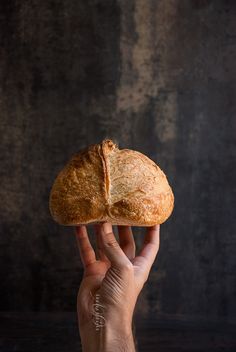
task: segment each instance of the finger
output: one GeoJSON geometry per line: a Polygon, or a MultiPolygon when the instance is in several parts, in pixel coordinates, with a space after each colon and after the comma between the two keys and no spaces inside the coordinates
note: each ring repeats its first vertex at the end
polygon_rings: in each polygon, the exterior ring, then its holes
{"type": "Polygon", "coordinates": [[[96,238],[96,243],[98,255],[98,259],[102,261],[108,263],[106,264],[110,265],[110,261],[109,260],[105,254],[102,248],[101,228],[101,224],[95,224],[94,226],[96,238]]]}
{"type": "Polygon", "coordinates": [[[139,255],[133,261],[134,265],[141,266],[143,270],[144,269],[145,269],[149,272],[158,252],[159,248],[160,240],[160,225],[156,225],[147,229],[146,236],[145,234],[144,242],[139,255]]]}
{"type": "Polygon", "coordinates": [[[127,257],[131,260],[135,257],[135,243],[132,231],[131,226],[123,226],[119,225],[118,227],[117,225],[118,230],[119,240],[120,246],[127,257]]]}
{"type": "Polygon", "coordinates": [[[95,252],[94,251],[89,240],[88,234],[87,231],[86,226],[82,225],[84,226],[76,226],[75,230],[76,232],[76,237],[79,249],[82,262],[84,266],[85,267],[95,262],[96,260],[95,252]]]}
{"type": "Polygon", "coordinates": [[[113,266],[118,268],[121,269],[127,267],[127,268],[132,266],[131,262],[129,260],[120,247],[118,243],[112,230],[112,227],[110,223],[103,223],[101,229],[101,240],[102,248],[113,266]]]}

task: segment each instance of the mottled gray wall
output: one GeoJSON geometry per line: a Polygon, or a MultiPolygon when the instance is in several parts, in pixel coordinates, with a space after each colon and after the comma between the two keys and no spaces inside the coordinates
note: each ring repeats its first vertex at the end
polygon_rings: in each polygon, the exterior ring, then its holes
{"type": "MultiPolygon", "coordinates": [[[[0,95],[1,165],[0,210],[1,214],[0,257],[1,288],[0,293],[0,310],[75,310],[76,293],[81,279],[82,270],[72,229],[60,226],[53,222],[48,211],[48,196],[54,178],[72,154],[91,143],[99,142],[105,137],[114,138],[121,146],[139,150],[160,164],[167,174],[176,196],[175,210],[169,221],[162,226],[160,253],[139,301],[138,310],[144,315],[151,312],[213,317],[236,317],[236,254],[235,212],[236,204],[236,170],[235,166],[236,152],[236,2],[215,0],[59,0],[23,1],[9,0],[0,2],[0,95]]],[[[136,238],[139,245],[143,236],[142,229],[136,228],[136,238]]]]}

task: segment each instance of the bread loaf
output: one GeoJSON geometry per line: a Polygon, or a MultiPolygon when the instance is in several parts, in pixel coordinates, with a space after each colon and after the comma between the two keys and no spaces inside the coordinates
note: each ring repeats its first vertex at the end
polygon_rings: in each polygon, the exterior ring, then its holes
{"type": "Polygon", "coordinates": [[[118,147],[111,139],[106,139],[99,144],[95,144],[73,156],[67,164],[60,172],[56,178],[50,193],[49,204],[49,209],[54,220],[60,224],[65,225],[73,225],[84,224],[107,221],[117,225],[150,226],[163,223],[169,217],[172,212],[174,204],[174,196],[171,188],[164,173],[153,161],[143,154],[137,151],[126,149],[118,149],[118,147]]]}

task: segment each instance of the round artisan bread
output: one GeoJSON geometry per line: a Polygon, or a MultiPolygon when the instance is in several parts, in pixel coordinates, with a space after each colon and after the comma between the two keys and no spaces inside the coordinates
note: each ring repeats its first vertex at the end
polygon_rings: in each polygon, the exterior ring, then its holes
{"type": "Polygon", "coordinates": [[[65,225],[74,225],[101,222],[107,221],[117,225],[146,226],[150,226],[163,223],[171,214],[174,206],[174,196],[171,188],[163,171],[150,159],[140,152],[128,149],[119,149],[117,145],[110,139],[106,139],[99,144],[94,144],[72,157],[65,167],[61,170],[56,179],[50,192],[49,207],[53,219],[60,224],[65,225]]]}

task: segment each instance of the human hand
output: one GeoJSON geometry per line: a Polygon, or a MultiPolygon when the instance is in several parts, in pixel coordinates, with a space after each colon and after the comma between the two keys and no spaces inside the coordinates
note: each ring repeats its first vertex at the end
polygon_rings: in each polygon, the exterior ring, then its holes
{"type": "Polygon", "coordinates": [[[96,260],[95,252],[90,243],[87,231],[86,226],[76,226],[76,236],[81,258],[84,268],[84,276],[79,290],[77,303],[79,326],[82,344],[84,352],[103,351],[123,351],[131,352],[135,351],[134,343],[132,333],[132,317],[137,298],[144,284],[147,280],[151,267],[154,261],[159,248],[159,225],[147,228],[147,230],[142,248],[139,255],[135,257],[135,242],[133,236],[131,226],[118,226],[119,244],[112,231],[111,223],[95,224],[95,228],[98,257],[96,260]]]}

